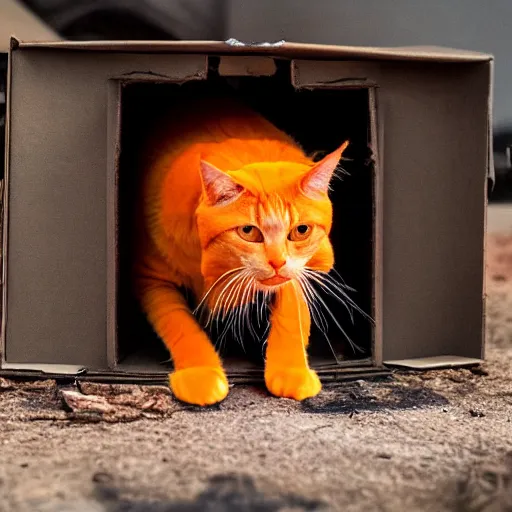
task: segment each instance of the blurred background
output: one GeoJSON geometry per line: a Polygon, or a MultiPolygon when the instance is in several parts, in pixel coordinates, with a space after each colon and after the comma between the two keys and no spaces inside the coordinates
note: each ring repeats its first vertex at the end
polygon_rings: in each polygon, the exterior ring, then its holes
{"type": "Polygon", "coordinates": [[[512,144],[512,95],[509,91],[512,78],[512,63],[509,57],[512,40],[510,21],[512,17],[512,2],[508,0],[432,0],[428,2],[414,0],[247,0],[0,0],[0,34],[9,32],[9,18],[14,26],[13,12],[20,8],[36,17],[59,37],[70,40],[153,40],[224,40],[232,37],[245,41],[269,41],[285,39],[289,41],[349,45],[383,46],[436,45],[493,53],[496,60],[494,98],[494,140],[496,175],[496,185],[490,197],[491,201],[512,201],[512,167],[509,148],[512,144]]]}

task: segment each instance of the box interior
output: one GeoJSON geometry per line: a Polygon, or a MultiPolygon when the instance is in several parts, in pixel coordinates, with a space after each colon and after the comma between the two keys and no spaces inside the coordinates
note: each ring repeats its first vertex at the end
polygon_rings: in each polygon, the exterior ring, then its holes
{"type": "MultiPolygon", "coordinates": [[[[331,237],[335,250],[336,270],[348,286],[357,290],[348,294],[364,312],[373,317],[374,273],[374,167],[371,157],[369,90],[365,88],[295,89],[291,83],[289,60],[278,61],[275,75],[263,77],[222,77],[214,58],[210,62],[207,80],[193,80],[181,84],[143,81],[128,81],[121,84],[118,175],[117,248],[117,339],[108,342],[117,343],[115,367],[122,371],[168,372],[171,365],[168,352],[152,330],[131,294],[130,271],[130,253],[134,195],[140,175],[137,163],[140,146],[146,132],[163,116],[172,116],[173,105],[187,98],[235,94],[297,140],[308,153],[319,159],[348,139],[350,144],[341,163],[344,172],[333,183],[334,222],[331,237]]],[[[309,347],[311,365],[317,370],[371,364],[374,334],[372,323],[355,311],[352,322],[348,311],[335,299],[321,292],[321,297],[350,339],[358,345],[359,350],[354,351],[329,314],[322,308],[327,322],[326,337],[318,327],[313,327],[309,347]]],[[[228,333],[220,351],[229,372],[257,370],[262,368],[264,352],[265,321],[260,326],[255,319],[251,324],[255,333],[244,331],[244,348],[228,333]]],[[[210,333],[213,342],[219,338],[216,330],[210,333]]]]}

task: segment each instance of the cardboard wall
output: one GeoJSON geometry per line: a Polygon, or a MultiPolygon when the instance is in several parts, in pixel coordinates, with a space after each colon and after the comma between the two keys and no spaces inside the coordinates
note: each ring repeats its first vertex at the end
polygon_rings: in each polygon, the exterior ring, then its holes
{"type": "MultiPolygon", "coordinates": [[[[108,79],[148,75],[179,81],[205,76],[205,56],[185,55],[73,52],[31,48],[14,51],[12,59],[11,134],[8,258],[7,362],[55,362],[99,367],[106,366],[107,179],[112,179],[112,145],[108,146],[108,79]]],[[[370,62],[362,63],[297,61],[295,76],[297,86],[329,86],[348,78],[369,79],[378,83],[377,105],[383,178],[382,229],[379,241],[383,254],[381,312],[385,360],[447,354],[481,356],[483,321],[483,254],[488,131],[489,62],[445,63],[423,62],[370,62]]]]}
{"type": "Polygon", "coordinates": [[[321,68],[305,61],[297,63],[296,83],[311,86],[339,81],[353,76],[378,82],[378,122],[382,137],[380,148],[383,165],[383,272],[382,320],[384,360],[423,357],[448,354],[478,358],[482,356],[483,324],[483,258],[485,207],[484,197],[488,151],[488,104],[490,81],[489,64],[383,63],[376,65],[361,63],[325,63],[321,68]]]}
{"type": "Polygon", "coordinates": [[[63,363],[97,367],[106,367],[107,255],[107,177],[112,170],[106,165],[109,149],[107,135],[108,115],[108,79],[139,71],[143,74],[150,67],[153,72],[177,81],[196,77],[205,72],[205,57],[199,56],[153,55],[116,55],[83,53],[75,54],[41,50],[13,52],[10,131],[11,135],[8,212],[9,216],[7,276],[8,288],[6,347],[5,357],[8,362],[63,363]]]}

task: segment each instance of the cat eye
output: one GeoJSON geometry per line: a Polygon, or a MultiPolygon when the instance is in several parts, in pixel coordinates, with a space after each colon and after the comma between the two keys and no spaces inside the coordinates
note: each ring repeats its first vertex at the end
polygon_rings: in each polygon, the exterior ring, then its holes
{"type": "Polygon", "coordinates": [[[261,231],[257,227],[249,225],[245,225],[237,228],[237,233],[243,240],[256,243],[263,242],[263,235],[261,231]]]}
{"type": "Polygon", "coordinates": [[[290,232],[287,238],[292,241],[302,241],[308,239],[311,234],[312,230],[311,226],[305,224],[301,224],[294,227],[290,232]]]}

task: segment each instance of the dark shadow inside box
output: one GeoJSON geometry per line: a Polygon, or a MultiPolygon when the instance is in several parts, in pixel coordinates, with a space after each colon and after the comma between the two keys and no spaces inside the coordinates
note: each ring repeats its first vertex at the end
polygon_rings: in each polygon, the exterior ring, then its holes
{"type": "MultiPolygon", "coordinates": [[[[210,97],[214,102],[216,97],[228,94],[236,95],[296,139],[308,154],[315,154],[317,159],[334,150],[346,140],[351,141],[340,165],[344,171],[333,183],[331,197],[334,207],[334,220],[331,238],[335,251],[335,277],[354,290],[346,292],[358,307],[369,315],[373,315],[374,271],[374,166],[371,158],[370,135],[369,94],[367,89],[333,89],[295,90],[290,81],[289,63],[283,61],[273,77],[255,77],[223,78],[211,69],[207,80],[176,84],[141,82],[124,83],[121,96],[121,132],[118,189],[118,254],[117,315],[119,368],[140,371],[168,371],[171,366],[168,352],[152,330],[131,294],[130,271],[130,254],[134,197],[140,175],[136,164],[141,140],[161,116],[172,116],[173,106],[189,98],[210,97]]],[[[351,312],[319,286],[315,286],[324,304],[318,303],[323,313],[322,328],[314,324],[311,332],[309,349],[311,365],[318,369],[367,364],[372,356],[373,338],[373,325],[366,317],[356,311],[351,312]],[[360,349],[354,350],[347,339],[352,340],[360,349]]],[[[212,341],[218,342],[221,335],[221,354],[229,371],[238,372],[263,367],[269,308],[265,308],[263,318],[251,317],[250,327],[241,332],[243,345],[221,321],[210,330],[212,341]]]]}

